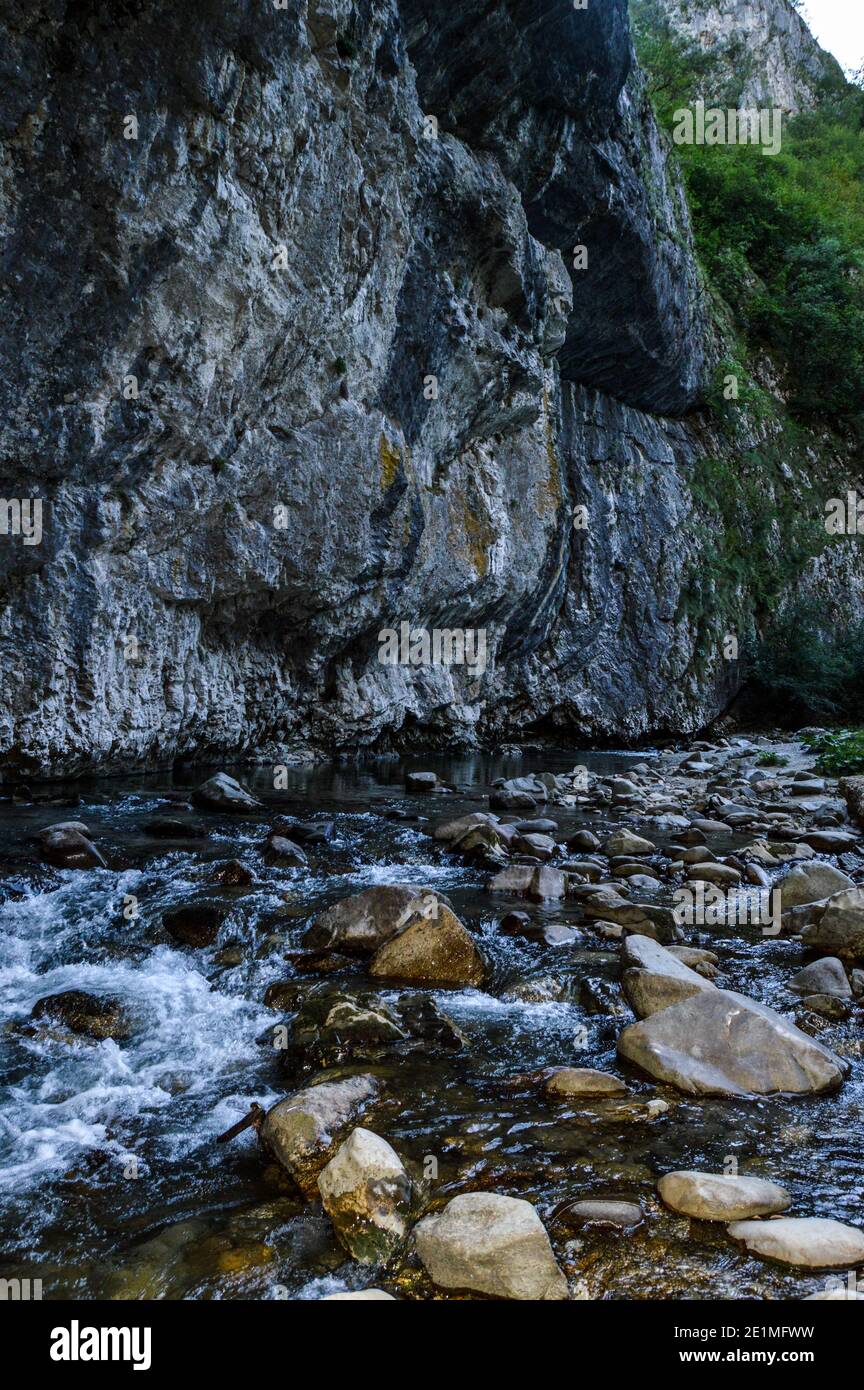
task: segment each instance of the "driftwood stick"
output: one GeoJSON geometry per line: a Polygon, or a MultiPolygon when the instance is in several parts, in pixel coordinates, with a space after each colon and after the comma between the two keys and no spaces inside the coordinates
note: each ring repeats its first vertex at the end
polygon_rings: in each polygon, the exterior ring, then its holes
{"type": "Polygon", "coordinates": [[[248,1128],[259,1129],[265,1113],[260,1104],[252,1102],[248,1114],[226,1131],[217,1137],[216,1143],[225,1143],[233,1139],[248,1128]]]}

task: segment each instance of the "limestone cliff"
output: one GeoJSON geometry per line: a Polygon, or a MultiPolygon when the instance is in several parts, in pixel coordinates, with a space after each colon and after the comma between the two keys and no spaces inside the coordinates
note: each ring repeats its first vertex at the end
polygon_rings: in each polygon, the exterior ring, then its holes
{"type": "Polygon", "coordinates": [[[688,476],[715,443],[697,405],[712,353],[685,203],[632,56],[625,0],[575,10],[568,0],[290,0],[178,5],[167,0],[7,0],[3,14],[0,188],[2,255],[0,495],[45,500],[42,543],[0,536],[0,758],[8,778],[249,755],[279,761],[299,750],[494,740],[550,721],[578,736],[621,739],[703,726],[723,709],[736,688],[736,671],[706,639],[706,615],[686,603],[709,538],[695,507],[688,476]],[[487,630],[488,670],[381,665],[378,632],[401,624],[487,630]]]}

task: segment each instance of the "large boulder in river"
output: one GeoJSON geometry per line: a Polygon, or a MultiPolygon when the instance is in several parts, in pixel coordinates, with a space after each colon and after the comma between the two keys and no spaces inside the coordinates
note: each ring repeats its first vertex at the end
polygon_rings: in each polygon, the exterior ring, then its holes
{"type": "Polygon", "coordinates": [[[780,891],[782,911],[823,900],[855,886],[852,880],[840,870],[822,861],[815,860],[792,867],[776,885],[780,891]]]}
{"type": "Polygon", "coordinates": [[[428,894],[421,911],[377,950],[369,965],[369,973],[376,978],[427,986],[478,986],[482,984],[487,972],[486,963],[471,935],[451,910],[432,894],[428,894]]]}
{"type": "Polygon", "coordinates": [[[848,1064],[772,1009],[732,991],[709,989],[671,1006],[625,1029],[618,1039],[618,1053],[656,1078],[690,1094],[748,1096],[784,1093],[797,1095],[820,1094],[838,1088],[848,1071],[848,1064]]]}
{"type": "Polygon", "coordinates": [[[440,1214],[428,1215],[415,1229],[416,1252],[434,1283],[441,1288],[472,1291],[503,1299],[539,1301],[567,1299],[567,1281],[556,1263],[547,1232],[533,1206],[524,1200],[491,1193],[467,1193],[454,1197],[440,1214]]]}
{"type": "Polygon", "coordinates": [[[224,772],[219,772],[199,786],[192,794],[192,802],[199,807],[212,810],[234,812],[245,812],[258,809],[262,806],[242,784],[224,772]]]}
{"type": "Polygon", "coordinates": [[[302,1191],[309,1197],[317,1195],[318,1176],[337,1148],[347,1129],[379,1094],[379,1082],[371,1076],[359,1075],[342,1080],[325,1082],[305,1088],[273,1106],[264,1117],[259,1133],[260,1143],[291,1175],[302,1191]]]}
{"type": "Polygon", "coordinates": [[[90,841],[88,828],[80,822],[61,822],[40,831],[38,837],[40,843],[42,856],[52,867],[68,869],[87,869],[100,867],[107,868],[106,862],[97,848],[90,841]]]}
{"type": "Polygon", "coordinates": [[[772,1221],[739,1221],[730,1225],[727,1230],[732,1238],[744,1242],[748,1250],[764,1257],[799,1267],[823,1269],[854,1269],[864,1263],[864,1232],[854,1227],[827,1218],[780,1218],[772,1221]]]}
{"type": "Polygon", "coordinates": [[[711,990],[716,987],[652,938],[642,935],[632,935],[625,938],[622,947],[623,987],[626,998],[639,1018],[645,1018],[703,990],[711,990]]]}
{"type": "Polygon", "coordinates": [[[844,960],[864,961],[864,888],[857,887],[831,897],[812,922],[802,931],[802,942],[808,949],[818,951],[838,957],[844,960]]]}
{"type": "Polygon", "coordinates": [[[695,1219],[727,1222],[774,1214],[784,1211],[791,1205],[792,1198],[786,1190],[777,1184],[757,1177],[707,1173],[696,1171],[677,1171],[666,1174],[658,1183],[658,1192],[664,1203],[674,1211],[695,1219]]]}
{"type": "Polygon", "coordinates": [[[407,1235],[412,1183],[398,1155],[387,1141],[365,1128],[357,1126],[319,1175],[318,1186],[324,1207],[333,1224],[339,1239],[354,1259],[367,1264],[384,1264],[395,1252],[407,1235]]]}
{"type": "Polygon", "coordinates": [[[429,898],[435,896],[428,888],[397,885],[381,885],[341,900],[317,916],[310,926],[304,938],[304,947],[313,950],[335,950],[347,954],[371,954],[423,910],[429,898]]]}

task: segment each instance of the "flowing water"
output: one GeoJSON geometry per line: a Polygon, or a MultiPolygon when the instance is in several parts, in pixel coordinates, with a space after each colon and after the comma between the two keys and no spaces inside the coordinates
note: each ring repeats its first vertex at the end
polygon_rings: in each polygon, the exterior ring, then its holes
{"type": "MultiPolygon", "coordinates": [[[[651,1082],[615,1058],[616,1038],[631,1016],[617,997],[618,949],[587,930],[577,945],[547,946],[496,932],[502,913],[525,904],[489,896],[486,873],[463,865],[430,837],[432,823],[486,806],[490,780],[540,770],[623,771],[646,753],[433,758],[407,764],[435,770],[460,789],[450,796],[412,797],[403,791],[406,764],[388,760],[294,771],[286,791],[240,772],[268,810],[240,818],[173,807],[203,776],[171,774],[80,784],[50,804],[0,805],[0,1077],[0,1277],[41,1278],[44,1297],[314,1298],[370,1283],[370,1272],[347,1260],[319,1206],[300,1200],[249,1131],[226,1146],[214,1141],[256,1101],[267,1106],[290,1090],[267,1032],[284,1017],[262,1003],[268,984],[293,976],[284,953],[298,946],[311,917],[325,905],[376,883],[428,884],[448,897],[458,915],[478,935],[494,969],[484,990],[437,991],[434,998],[469,1044],[450,1057],[416,1055],[372,1068],[387,1084],[374,1126],[429,1183],[430,1199],[478,1189],[526,1197],[536,1204],[578,1297],[796,1299],[825,1286],[825,1276],[785,1269],[740,1253],[719,1225],[688,1221],[661,1208],[654,1193],[657,1177],[676,1168],[739,1171],[780,1181],[794,1196],[793,1212],[861,1223],[864,1065],[854,1024],[831,1025],[820,1038],[853,1061],[853,1075],[837,1096],[809,1100],[692,1100],[651,1082]],[[133,1017],[134,1029],[125,1041],[74,1041],[25,1026],[36,1000],[70,988],[118,998],[133,1017]],[[253,888],[206,889],[233,908],[212,948],[176,947],[160,925],[164,910],[202,891],[217,864],[237,858],[256,875],[253,888]],[[529,1075],[555,1063],[616,1070],[631,1086],[630,1098],[552,1106],[529,1075]],[[107,870],[57,871],[41,865],[30,836],[52,820],[84,820],[111,866],[107,870]],[[309,849],[309,867],[283,870],[265,863],[260,846],[273,815],[321,815],[335,819],[335,837],[309,849]],[[558,1210],[570,1200],[598,1196],[641,1200],[647,1219],[629,1234],[574,1233],[558,1210]],[[531,1003],[501,998],[516,979],[552,973],[572,977],[571,1003],[531,1003]],[[157,813],[206,824],[206,839],[154,840],[140,826],[157,813]]],[[[801,946],[744,929],[717,932],[690,928],[687,941],[718,952],[725,985],[778,1006],[783,984],[801,963],[801,946]]],[[[585,824],[601,836],[620,819],[555,808],[550,812],[566,834],[585,824]]],[[[383,1284],[404,1297],[443,1297],[409,1266],[383,1284]]],[[[578,923],[578,902],[529,909],[540,922],[578,923]]],[[[731,833],[710,848],[724,851],[744,842],[731,833]]],[[[325,987],[306,976],[302,990],[325,987]]]]}

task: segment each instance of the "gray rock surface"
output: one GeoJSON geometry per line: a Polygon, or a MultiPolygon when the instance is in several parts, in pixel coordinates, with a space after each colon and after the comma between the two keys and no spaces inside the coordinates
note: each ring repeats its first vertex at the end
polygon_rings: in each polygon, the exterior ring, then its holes
{"type": "MultiPolygon", "coordinates": [[[[8,0],[1,19],[5,77],[0,105],[0,214],[4,235],[0,353],[0,496],[44,501],[42,542],[0,546],[0,768],[8,778],[239,757],[279,766],[320,752],[414,739],[445,746],[500,740],[541,719],[593,739],[704,727],[734,696],[737,677],[718,649],[705,655],[705,617],[688,606],[708,537],[689,486],[694,464],[721,448],[713,428],[693,408],[709,370],[707,323],[685,200],[631,53],[625,0],[574,9],[569,0],[371,0],[287,0],[283,9],[249,0],[208,8],[147,0],[122,13],[44,0],[8,0]],[[382,663],[380,634],[402,624],[486,633],[484,665],[382,663]],[[572,263],[577,243],[589,253],[584,271],[572,263]]],[[[840,559],[826,577],[841,605],[852,580],[840,559]]]]}
{"type": "Polygon", "coordinates": [[[411,1191],[410,1179],[398,1155],[389,1143],[375,1133],[358,1126],[343,1143],[318,1177],[318,1186],[324,1207],[336,1230],[340,1240],[354,1259],[367,1264],[385,1263],[399,1247],[407,1233],[411,1191]]]}
{"type": "Polygon", "coordinates": [[[710,988],[624,1029],[618,1040],[619,1054],[644,1069],[657,1080],[665,1081],[690,1094],[719,1095],[817,1094],[838,1088],[848,1071],[848,1065],[772,1009],[734,992],[710,988]]]}
{"type": "Polygon", "coordinates": [[[732,1221],[773,1214],[786,1210],[791,1204],[791,1195],[778,1184],[758,1178],[744,1175],[737,1176],[689,1171],[677,1171],[663,1175],[658,1184],[658,1192],[665,1204],[677,1212],[697,1219],[732,1221]]]}
{"type": "Polygon", "coordinates": [[[864,1232],[855,1227],[827,1218],[784,1218],[768,1221],[742,1221],[731,1224],[728,1229],[733,1238],[744,1242],[748,1250],[760,1255],[799,1267],[816,1268],[855,1268],[864,1262],[864,1232]]]}
{"type": "Polygon", "coordinates": [[[348,1127],[379,1094],[380,1086],[374,1077],[361,1075],[338,1081],[327,1081],[300,1091],[273,1106],[265,1115],[259,1134],[262,1145],[291,1175],[306,1196],[316,1195],[318,1176],[336,1150],[348,1127]]]}
{"type": "Polygon", "coordinates": [[[454,1196],[441,1213],[425,1217],[415,1229],[416,1250],[432,1281],[440,1287],[477,1292],[499,1298],[518,1300],[559,1300],[568,1298],[567,1283],[555,1260],[548,1235],[533,1206],[528,1201],[492,1193],[470,1193],[454,1196]]]}

